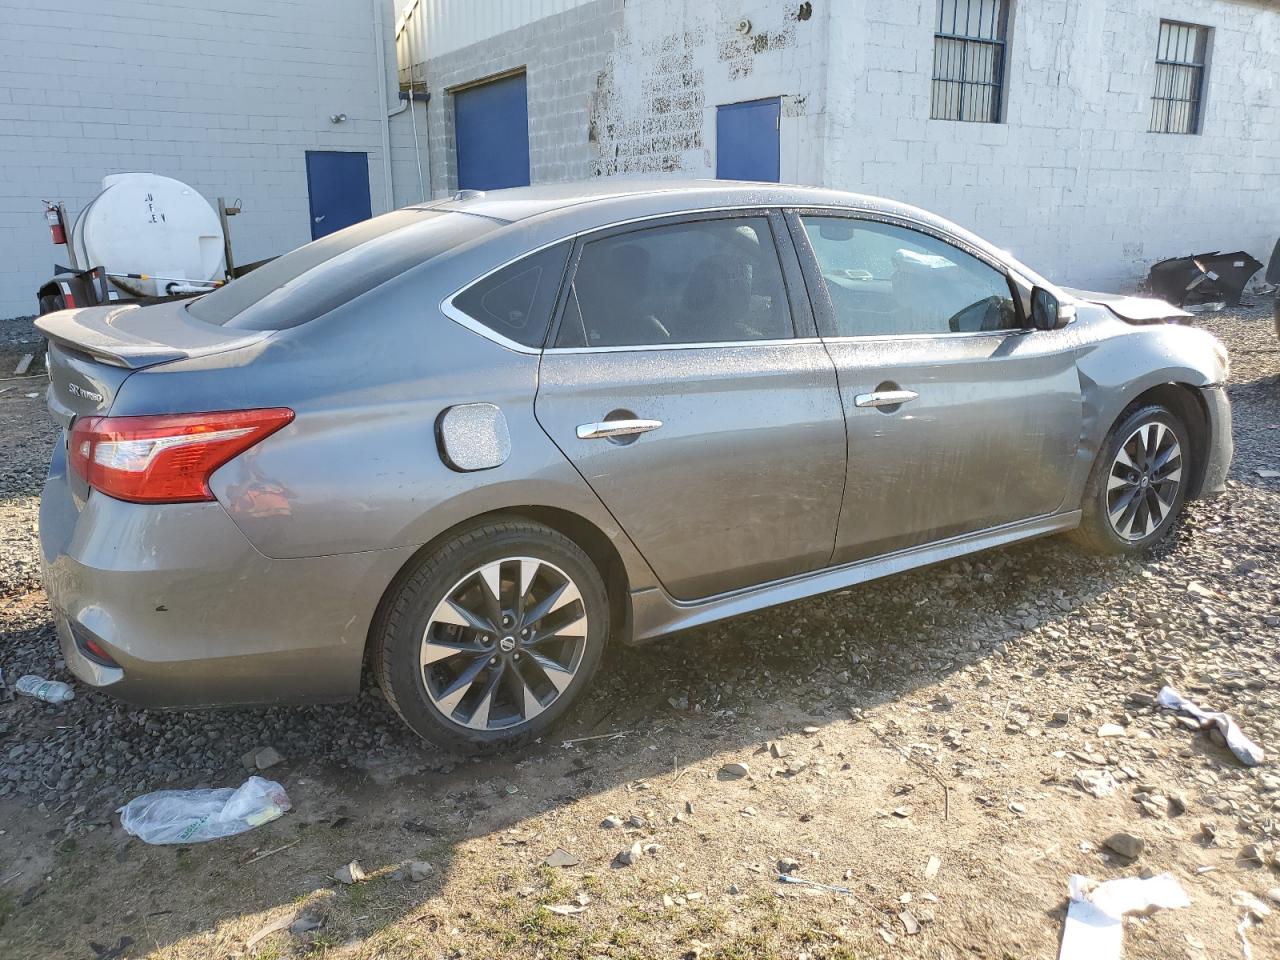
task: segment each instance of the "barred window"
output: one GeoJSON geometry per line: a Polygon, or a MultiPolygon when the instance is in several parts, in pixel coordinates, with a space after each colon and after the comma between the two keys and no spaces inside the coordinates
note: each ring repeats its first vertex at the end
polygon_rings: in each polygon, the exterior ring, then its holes
{"type": "Polygon", "coordinates": [[[1008,0],[938,0],[938,16],[936,25],[930,118],[996,123],[1001,121],[1002,89],[1003,84],[1008,0]]]}
{"type": "Polygon", "coordinates": [[[1200,132],[1200,111],[1209,31],[1207,27],[1161,20],[1156,61],[1156,77],[1149,128],[1151,132],[1195,134],[1200,132]]]}

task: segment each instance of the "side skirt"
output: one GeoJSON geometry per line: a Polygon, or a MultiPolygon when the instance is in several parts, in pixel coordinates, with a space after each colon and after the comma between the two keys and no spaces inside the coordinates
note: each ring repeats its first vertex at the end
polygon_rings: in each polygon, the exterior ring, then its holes
{"type": "Polygon", "coordinates": [[[1077,510],[993,528],[889,554],[696,601],[677,601],[658,587],[632,592],[633,642],[640,642],[717,621],[975,553],[980,551],[1075,528],[1080,524],[1081,512],[1077,510]]]}

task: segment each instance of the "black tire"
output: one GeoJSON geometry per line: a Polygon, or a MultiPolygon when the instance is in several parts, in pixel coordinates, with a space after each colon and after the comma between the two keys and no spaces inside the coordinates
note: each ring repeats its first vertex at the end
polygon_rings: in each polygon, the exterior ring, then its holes
{"type": "Polygon", "coordinates": [[[1079,528],[1069,534],[1070,538],[1080,546],[1092,552],[1119,555],[1138,555],[1147,551],[1166,537],[1179,518],[1185,501],[1187,486],[1194,474],[1192,461],[1193,451],[1186,426],[1178,416],[1163,405],[1150,403],[1128,410],[1113,427],[1096,458],[1086,485],[1082,502],[1082,520],[1079,528]],[[1109,502],[1108,481],[1116,464],[1121,449],[1139,429],[1153,424],[1162,425],[1174,433],[1180,452],[1180,473],[1176,489],[1169,494],[1169,505],[1161,520],[1144,535],[1132,537],[1121,536],[1109,518],[1109,502]]]}
{"type": "MultiPolygon", "coordinates": [[[[531,521],[514,518],[489,521],[462,531],[421,559],[394,589],[374,630],[372,656],[374,673],[389,703],[416,734],[437,746],[462,755],[518,748],[542,735],[565,713],[594,677],[610,634],[608,595],[599,571],[582,548],[559,532],[531,521]],[[452,715],[447,717],[428,692],[428,682],[439,694],[455,670],[461,676],[463,664],[476,664],[490,654],[503,659],[499,667],[482,667],[481,678],[508,669],[513,675],[494,680],[493,702],[514,700],[507,687],[518,687],[522,681],[517,669],[544,680],[551,676],[519,658],[531,651],[522,645],[513,651],[495,645],[479,657],[468,651],[423,668],[421,661],[424,637],[437,608],[483,566],[509,558],[531,558],[549,565],[547,576],[564,575],[578,591],[587,634],[577,649],[574,676],[558,695],[544,688],[554,699],[533,718],[513,723],[513,714],[499,719],[510,724],[497,729],[470,729],[452,715]]],[[[517,636],[518,626],[511,628],[512,637],[493,637],[459,626],[456,638],[470,644],[502,642],[517,636]]],[[[456,710],[475,705],[470,692],[456,710]]],[[[505,578],[511,566],[500,567],[505,578]]],[[[476,680],[478,694],[485,683],[476,680]]],[[[438,623],[433,631],[448,629],[438,623]]],[[[571,604],[570,615],[579,609],[571,604]]]]}
{"type": "Polygon", "coordinates": [[[43,295],[39,299],[40,316],[50,313],[60,311],[65,309],[65,301],[63,295],[59,294],[43,295]]]}

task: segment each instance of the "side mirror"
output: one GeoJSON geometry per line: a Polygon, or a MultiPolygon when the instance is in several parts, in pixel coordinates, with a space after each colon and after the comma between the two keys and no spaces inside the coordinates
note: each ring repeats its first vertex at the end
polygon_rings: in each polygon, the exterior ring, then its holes
{"type": "Polygon", "coordinates": [[[1053,294],[1041,287],[1035,287],[1032,292],[1031,319],[1033,328],[1039,330],[1051,330],[1058,329],[1066,325],[1072,317],[1074,310],[1071,306],[1061,304],[1053,294]]]}

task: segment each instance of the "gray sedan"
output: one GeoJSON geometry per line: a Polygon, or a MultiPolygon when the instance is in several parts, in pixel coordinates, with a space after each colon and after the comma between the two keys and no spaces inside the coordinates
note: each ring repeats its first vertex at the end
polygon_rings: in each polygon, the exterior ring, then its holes
{"type": "Polygon", "coordinates": [[[38,320],[49,341],[50,409],[66,433],[55,450],[39,515],[45,578],[67,664],[84,683],[150,706],[257,704],[351,697],[367,661],[394,708],[419,735],[454,750],[509,746],[543,734],[591,681],[607,642],[635,642],[1015,541],[1066,531],[1090,549],[1135,555],[1166,537],[1186,500],[1221,492],[1232,451],[1224,348],[1166,304],[1065,291],[958,226],[907,205],[827,190],[755,184],[613,180],[475,194],[394,212],[309,244],[206,296],[186,302],[63,310],[38,320]]]}

